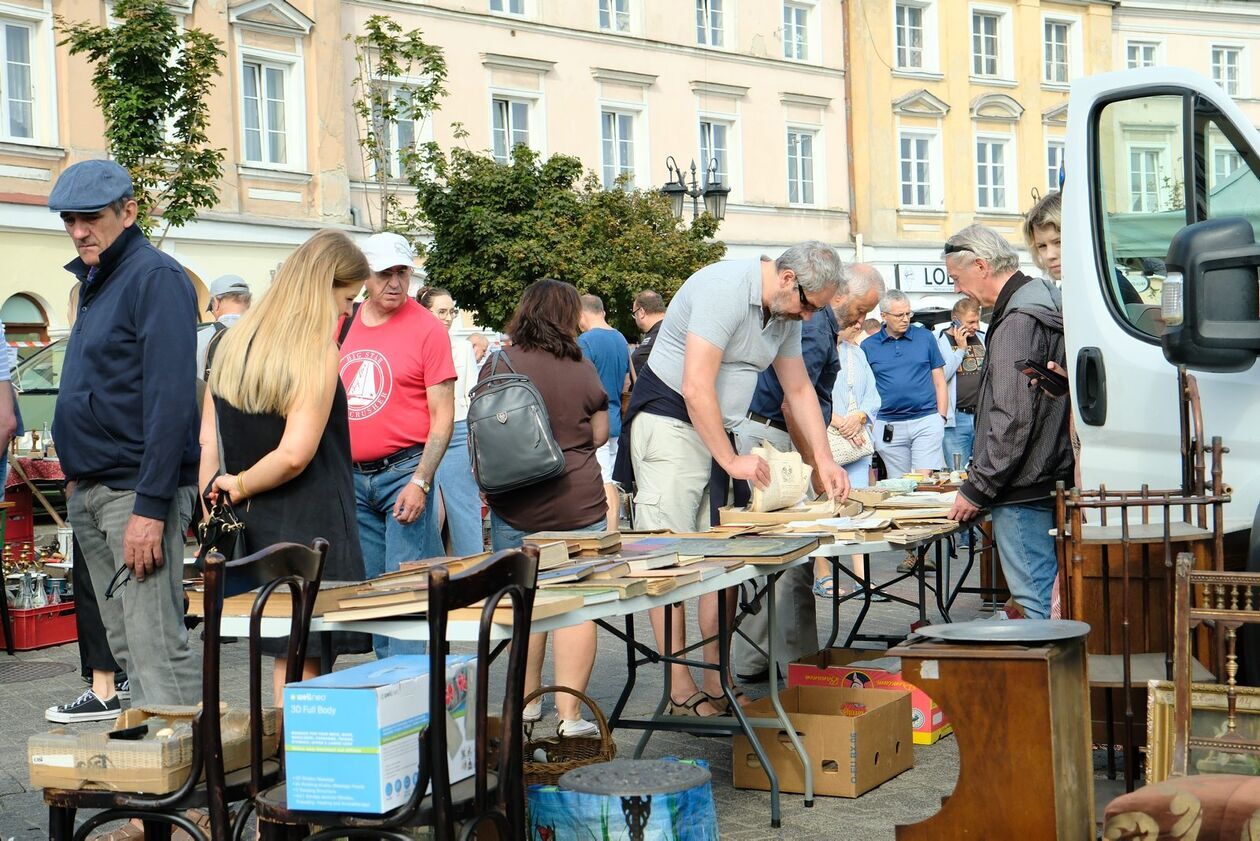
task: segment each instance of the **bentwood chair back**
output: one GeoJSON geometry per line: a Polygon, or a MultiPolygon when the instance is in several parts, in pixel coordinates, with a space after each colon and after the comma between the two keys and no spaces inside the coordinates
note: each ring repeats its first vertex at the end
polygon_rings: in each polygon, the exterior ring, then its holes
{"type": "Polygon", "coordinates": [[[261,618],[269,597],[283,585],[289,588],[292,598],[288,676],[300,676],[311,616],[328,549],[328,541],[317,539],[310,548],[297,544],[278,544],[231,563],[215,552],[204,559],[202,708],[193,716],[190,776],[172,793],[156,796],[130,792],[87,790],[44,789],[50,812],[49,837],[55,841],[84,841],[97,827],[112,821],[138,819],[144,823],[147,838],[168,837],[172,826],[185,830],[191,838],[224,841],[241,837],[253,797],[264,787],[273,784],[283,772],[277,760],[263,756],[263,714],[261,702],[261,669],[257,649],[261,618]],[[226,775],[220,716],[220,627],[225,598],[260,588],[251,609],[250,662],[250,766],[226,775]],[[190,809],[205,809],[208,818],[209,835],[186,816],[190,809]],[[77,829],[73,828],[78,809],[99,809],[77,829]],[[229,808],[238,801],[243,803],[234,819],[229,808]]]}

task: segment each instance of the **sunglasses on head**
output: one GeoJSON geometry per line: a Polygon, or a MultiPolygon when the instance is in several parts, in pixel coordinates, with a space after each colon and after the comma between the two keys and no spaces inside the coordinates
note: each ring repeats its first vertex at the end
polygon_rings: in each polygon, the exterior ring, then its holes
{"type": "Polygon", "coordinates": [[[947,255],[954,253],[971,253],[971,249],[963,245],[951,244],[947,243],[943,249],[943,253],[947,255]]]}

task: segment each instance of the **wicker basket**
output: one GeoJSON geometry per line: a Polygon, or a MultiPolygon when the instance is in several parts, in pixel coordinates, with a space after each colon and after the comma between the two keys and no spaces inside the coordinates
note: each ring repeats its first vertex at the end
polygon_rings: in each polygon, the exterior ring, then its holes
{"type": "Polygon", "coordinates": [[[563,774],[578,767],[611,760],[616,757],[616,746],[606,719],[601,709],[589,696],[572,688],[560,686],[544,686],[529,694],[524,700],[525,706],[542,695],[560,693],[572,694],[592,712],[599,731],[599,738],[553,736],[546,738],[533,738],[531,731],[527,729],[527,738],[524,745],[524,780],[526,785],[555,785],[563,774]],[[534,758],[539,749],[545,752],[547,761],[539,761],[534,758]]]}

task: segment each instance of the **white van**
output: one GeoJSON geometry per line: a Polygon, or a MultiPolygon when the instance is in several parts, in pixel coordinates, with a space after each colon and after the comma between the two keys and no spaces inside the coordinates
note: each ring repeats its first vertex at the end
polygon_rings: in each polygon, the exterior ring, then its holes
{"type": "Polygon", "coordinates": [[[1212,82],[1192,72],[1171,68],[1153,68],[1089,77],[1072,83],[1063,197],[1063,298],[1075,420],[1082,445],[1081,468],[1085,488],[1177,488],[1181,480],[1176,364],[1186,364],[1198,380],[1207,437],[1221,436],[1230,452],[1224,458],[1224,479],[1233,488],[1233,502],[1226,507],[1227,530],[1249,529],[1260,498],[1260,352],[1260,292],[1256,270],[1260,263],[1260,135],[1227,94],[1212,82]]]}

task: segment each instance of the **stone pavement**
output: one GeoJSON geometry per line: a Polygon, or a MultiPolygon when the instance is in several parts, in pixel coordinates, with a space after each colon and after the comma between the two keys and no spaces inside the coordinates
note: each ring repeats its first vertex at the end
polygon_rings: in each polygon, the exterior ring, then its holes
{"type": "MultiPolygon", "coordinates": [[[[800,795],[782,795],[782,829],[769,828],[769,797],[766,793],[732,788],[729,739],[695,738],[683,733],[663,733],[652,736],[645,757],[676,756],[702,758],[710,763],[722,838],[739,839],[846,837],[874,841],[892,841],[896,824],[917,822],[938,810],[943,796],[950,794],[956,781],[958,757],[954,738],[948,737],[931,747],[915,746],[915,767],[856,800],[818,797],[813,808],[805,809],[800,795]]],[[[79,676],[77,648],[74,644],[9,656],[0,651],[0,840],[46,838],[47,820],[40,793],[29,789],[26,768],[26,737],[49,727],[42,716],[45,707],[75,698],[85,688],[79,676]],[[47,670],[60,673],[30,681],[15,673],[20,665],[48,664],[47,670]]],[[[611,711],[626,678],[624,648],[615,637],[600,631],[600,653],[588,692],[606,712],[611,711]]],[[[247,671],[246,645],[241,643],[224,646],[222,683],[228,703],[244,706],[247,671]]],[[[874,604],[863,629],[873,633],[905,633],[917,615],[914,609],[894,604],[874,604]]],[[[643,668],[627,715],[649,715],[661,693],[661,670],[643,668]]],[[[963,595],[955,602],[954,620],[975,619],[981,610],[979,597],[963,595]]],[[[888,579],[902,554],[889,553],[875,558],[872,569],[875,580],[888,579]]],[[[620,756],[631,756],[638,737],[637,730],[616,733],[620,756]]],[[[857,612],[849,603],[841,608],[841,641],[857,612]]],[[[823,642],[830,632],[830,611],[822,610],[818,619],[823,642]]],[[[651,639],[646,617],[639,617],[635,628],[639,639],[651,639]]],[[[912,599],[916,587],[908,580],[892,590],[912,599]]],[[[746,688],[751,696],[766,695],[768,687],[764,683],[746,688]]],[[[364,658],[346,658],[339,666],[351,665],[364,658]]],[[[979,574],[974,570],[969,584],[978,582],[979,574]]],[[[693,621],[690,640],[697,636],[693,621]]],[[[939,618],[933,609],[928,618],[939,618]]]]}

